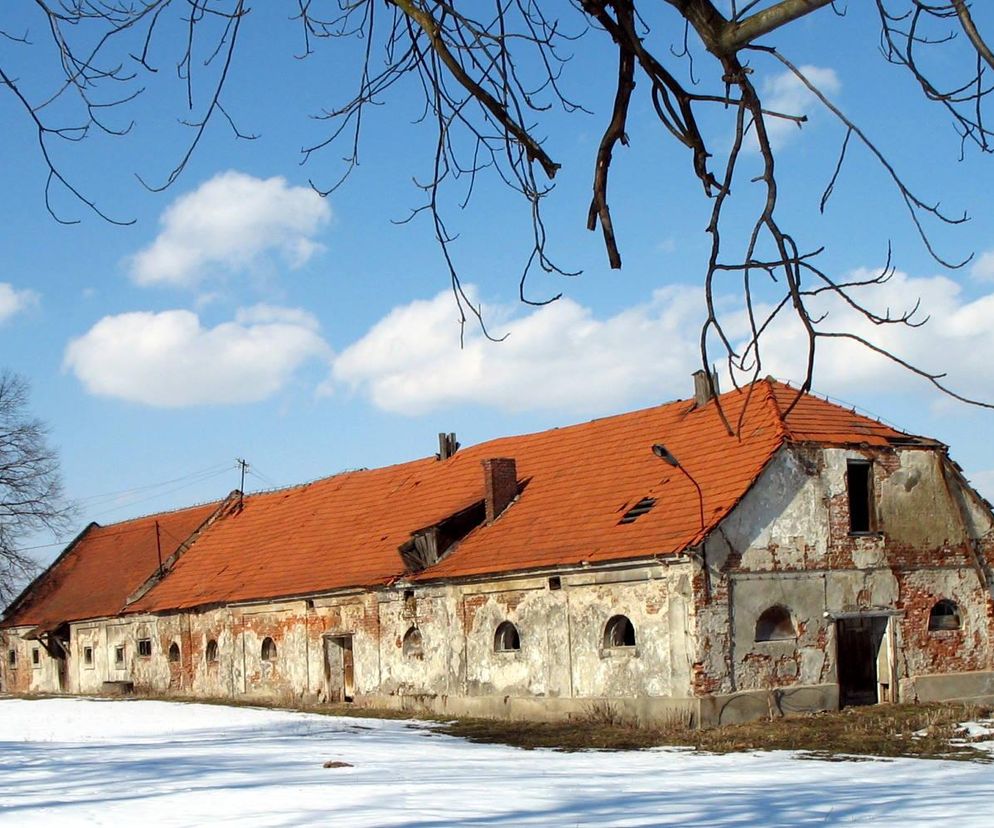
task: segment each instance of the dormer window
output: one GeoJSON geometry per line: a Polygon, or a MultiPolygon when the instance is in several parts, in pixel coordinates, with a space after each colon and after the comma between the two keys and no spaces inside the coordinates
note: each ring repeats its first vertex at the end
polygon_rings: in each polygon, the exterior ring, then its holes
{"type": "Polygon", "coordinates": [[[619,521],[619,525],[632,523],[640,517],[650,511],[656,504],[656,499],[651,497],[645,497],[640,500],[625,513],[619,521]]]}

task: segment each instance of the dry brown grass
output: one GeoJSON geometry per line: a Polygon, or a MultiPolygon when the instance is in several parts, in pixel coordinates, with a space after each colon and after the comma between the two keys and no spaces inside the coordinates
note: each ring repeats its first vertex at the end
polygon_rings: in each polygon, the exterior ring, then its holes
{"type": "Polygon", "coordinates": [[[970,744],[957,727],[960,722],[991,717],[992,710],[958,705],[883,705],[849,709],[836,713],[824,713],[699,730],[680,725],[644,727],[589,718],[551,723],[462,719],[446,724],[442,732],[474,741],[502,743],[527,748],[628,750],[665,746],[679,746],[717,753],[757,750],[797,750],[813,758],[836,758],[854,756],[935,758],[990,761],[990,755],[970,744]]]}

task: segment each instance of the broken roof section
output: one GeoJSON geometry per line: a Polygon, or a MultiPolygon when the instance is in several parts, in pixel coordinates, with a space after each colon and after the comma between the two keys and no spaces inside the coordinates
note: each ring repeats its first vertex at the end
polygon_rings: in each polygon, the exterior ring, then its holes
{"type": "Polygon", "coordinates": [[[47,629],[65,622],[113,616],[122,611],[130,594],[157,572],[160,552],[164,562],[217,510],[219,504],[212,503],[179,510],[147,516],[105,526],[92,523],[73,541],[53,564],[26,589],[4,614],[3,626],[33,626],[47,629]]]}
{"type": "Polygon", "coordinates": [[[316,593],[340,588],[375,586],[405,577],[432,580],[678,553],[698,542],[740,501],[777,449],[786,441],[881,445],[914,439],[878,422],[806,394],[784,421],[783,413],[798,392],[777,382],[761,381],[750,394],[733,390],[720,398],[730,420],[743,423],[740,435],[728,436],[713,402],[695,409],[692,401],[683,401],[540,433],[503,438],[463,449],[444,461],[428,458],[385,468],[347,473],[291,489],[248,496],[240,513],[217,523],[196,542],[166,579],[128,609],[153,611],[316,593]],[[486,497],[481,462],[496,457],[515,458],[521,491],[517,502],[491,524],[474,527],[433,564],[414,574],[402,555],[415,535],[477,505],[486,497]],[[696,487],[682,471],[659,461],[650,448],[662,442],[702,489],[704,522],[696,487]],[[618,523],[631,507],[648,497],[657,499],[654,508],[632,523],[618,523]]]}
{"type": "MultiPolygon", "coordinates": [[[[778,449],[787,442],[841,445],[937,444],[916,438],[825,400],[805,394],[785,418],[797,390],[765,379],[746,391],[731,391],[720,397],[727,418],[743,425],[737,435],[728,435],[713,400],[700,407],[686,400],[544,432],[498,439],[460,450],[443,461],[432,457],[379,469],[350,472],[292,488],[246,496],[242,507],[209,524],[159,583],[145,583],[156,567],[153,526],[156,516],[100,530],[109,534],[103,542],[79,545],[71,565],[58,562],[51,572],[61,584],[59,620],[116,614],[142,583],[149,587],[127,606],[126,612],[159,611],[315,594],[339,589],[379,586],[404,578],[419,580],[448,579],[676,554],[700,542],[741,500],[778,449]],[[491,523],[479,518],[487,496],[483,464],[496,458],[514,458],[518,499],[491,523]],[[134,524],[131,552],[105,550],[114,530],[134,524]],[[651,447],[662,444],[680,467],[661,462],[651,447]],[[120,558],[133,556],[128,575],[112,573],[120,558]],[[655,504],[627,522],[623,517],[651,498],[655,504]],[[91,584],[107,594],[99,599],[88,596],[91,584]],[[118,581],[101,586],[102,577],[118,581]]],[[[178,545],[211,515],[205,510],[168,534],[178,545]]],[[[46,612],[18,615],[26,625],[53,614],[46,612]]]]}

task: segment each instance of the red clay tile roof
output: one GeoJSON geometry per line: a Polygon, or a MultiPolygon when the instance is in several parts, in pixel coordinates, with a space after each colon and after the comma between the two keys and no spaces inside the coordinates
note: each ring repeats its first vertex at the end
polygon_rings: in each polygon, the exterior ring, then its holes
{"type": "Polygon", "coordinates": [[[375,470],[346,473],[291,489],[246,496],[243,510],[212,525],[178,561],[169,575],[128,610],[157,611],[236,601],[283,597],[386,583],[406,575],[398,549],[415,533],[484,498],[482,459],[514,457],[523,489],[519,498],[494,524],[476,529],[438,563],[416,576],[421,579],[449,578],[677,553],[701,540],[740,500],[784,441],[878,445],[915,439],[839,406],[806,394],[784,420],[783,414],[798,392],[788,386],[765,380],[754,384],[751,395],[737,390],[720,397],[730,422],[742,421],[741,433],[729,437],[712,402],[695,411],[692,401],[683,401],[549,431],[499,439],[463,449],[443,463],[431,458],[375,470]],[[688,476],[651,454],[654,443],[663,443],[702,489],[702,500],[688,476]],[[647,496],[656,500],[654,507],[631,523],[618,524],[625,512],[647,496]]]}
{"type": "Polygon", "coordinates": [[[121,612],[129,595],[157,570],[156,524],[158,522],[162,556],[165,560],[218,508],[214,503],[140,518],[105,526],[91,524],[74,543],[69,546],[49,569],[33,582],[9,609],[2,627],[55,625],[67,621],[113,616],[121,612]]]}

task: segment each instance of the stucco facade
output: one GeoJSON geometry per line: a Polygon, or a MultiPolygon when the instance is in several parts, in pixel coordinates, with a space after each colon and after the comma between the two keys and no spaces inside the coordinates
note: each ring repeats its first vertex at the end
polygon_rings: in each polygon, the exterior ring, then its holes
{"type": "MultiPolygon", "coordinates": [[[[137,692],[205,697],[342,702],[454,714],[548,718],[589,714],[599,707],[643,720],[676,719],[709,724],[865,703],[954,699],[994,700],[990,562],[994,544],[994,517],[937,443],[894,439],[878,445],[827,445],[793,439],[774,451],[738,501],[693,544],[675,553],[666,549],[625,559],[588,561],[575,549],[578,563],[472,575],[433,577],[431,567],[371,587],[321,590],[277,600],[249,600],[155,612],[126,608],[112,617],[73,620],[62,633],[64,656],[30,635],[39,629],[9,624],[3,629],[3,688],[19,692],[96,693],[131,686],[137,692]]],[[[519,508],[512,500],[494,526],[519,508]]],[[[706,495],[701,492],[699,515],[704,524],[706,495]]]]}

